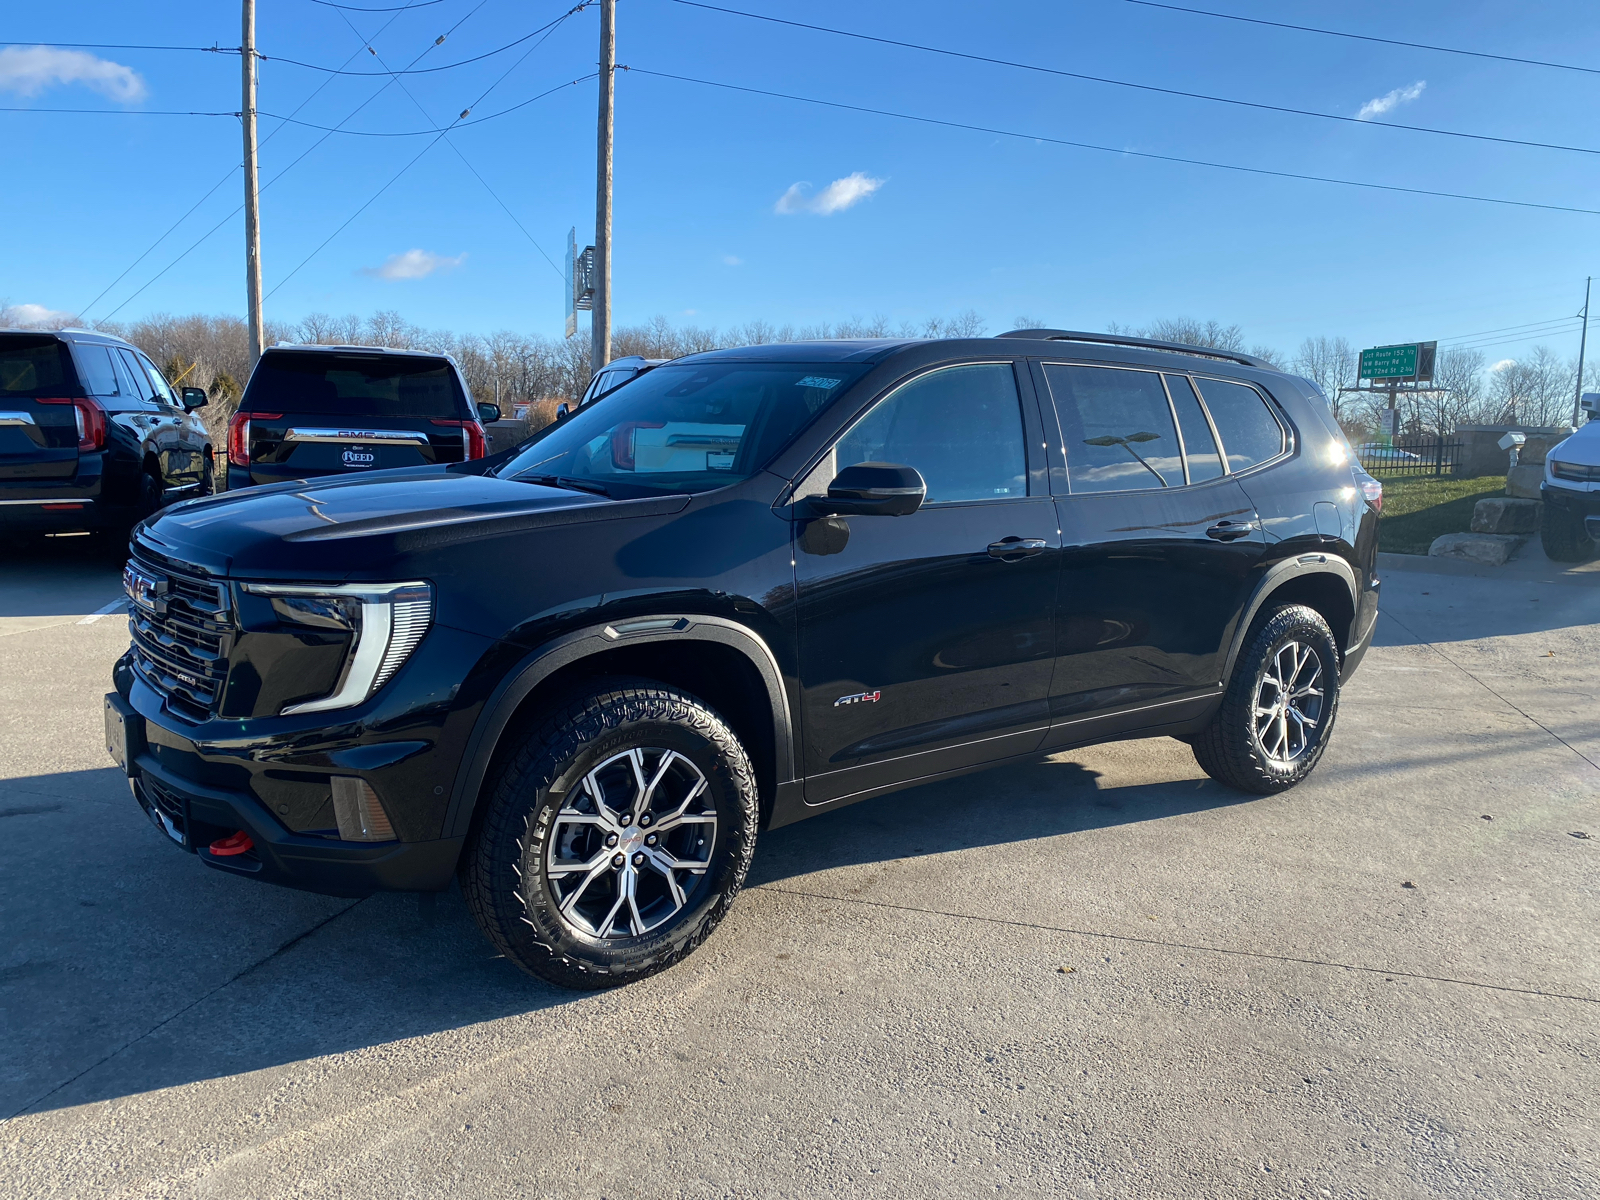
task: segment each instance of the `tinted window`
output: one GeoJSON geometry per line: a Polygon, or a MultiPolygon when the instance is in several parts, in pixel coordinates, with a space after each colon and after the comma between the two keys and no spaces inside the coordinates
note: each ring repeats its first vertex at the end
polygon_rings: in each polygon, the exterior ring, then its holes
{"type": "Polygon", "coordinates": [[[1212,379],[1196,380],[1215,424],[1231,470],[1237,472],[1278,455],[1284,448],[1282,428],[1269,409],[1263,397],[1252,388],[1240,384],[1212,379]]]}
{"type": "Polygon", "coordinates": [[[250,411],[313,413],[348,417],[371,416],[459,419],[467,416],[465,399],[453,368],[444,359],[404,355],[369,355],[306,351],[278,350],[265,353],[251,377],[240,408],[250,411]]]}
{"type": "Polygon", "coordinates": [[[1175,427],[1160,377],[1154,372],[1049,364],[1043,367],[1060,418],[1071,489],[1073,493],[1147,489],[1183,486],[1184,480],[1175,427]]]}
{"type": "Polygon", "coordinates": [[[876,406],[837,443],[834,456],[837,470],[861,462],[884,462],[910,465],[922,473],[928,487],[925,503],[932,504],[1026,496],[1027,492],[1024,438],[1019,397],[1011,363],[957,366],[934,371],[906,383],[876,406]]]}
{"type": "Polygon", "coordinates": [[[161,371],[146,357],[141,354],[136,356],[140,364],[145,370],[159,398],[167,404],[177,406],[178,402],[161,371]]]}
{"type": "Polygon", "coordinates": [[[118,349],[116,353],[124,371],[123,383],[127,386],[131,386],[131,393],[146,401],[154,400],[155,392],[146,373],[132,352],[125,349],[118,349]]]}
{"type": "Polygon", "coordinates": [[[636,378],[601,404],[586,405],[546,432],[498,472],[502,477],[538,481],[552,478],[592,482],[617,497],[716,489],[756,473],[791,442],[793,438],[867,369],[857,364],[788,364],[761,362],[711,362],[661,366],[636,378]]]}
{"type": "Polygon", "coordinates": [[[76,346],[76,356],[86,392],[91,395],[102,397],[119,397],[124,394],[114,367],[110,349],[103,345],[78,342],[76,346]]]}
{"type": "Polygon", "coordinates": [[[0,335],[0,398],[69,395],[77,390],[77,381],[66,346],[53,336],[28,334],[0,335]]]}
{"type": "Polygon", "coordinates": [[[1221,476],[1223,471],[1214,436],[1206,420],[1193,388],[1187,377],[1170,375],[1165,377],[1177,416],[1185,453],[1190,483],[1198,483],[1221,476]]]}

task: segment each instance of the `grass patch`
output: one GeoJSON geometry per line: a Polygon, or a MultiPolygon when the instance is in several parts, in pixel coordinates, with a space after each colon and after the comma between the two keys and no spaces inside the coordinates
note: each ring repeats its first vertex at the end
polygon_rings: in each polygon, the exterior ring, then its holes
{"type": "Polygon", "coordinates": [[[1382,478],[1384,499],[1379,528],[1379,549],[1384,552],[1426,555],[1433,540],[1444,534],[1468,532],[1476,502],[1481,499],[1504,495],[1505,476],[1497,475],[1468,478],[1396,477],[1382,478]]]}

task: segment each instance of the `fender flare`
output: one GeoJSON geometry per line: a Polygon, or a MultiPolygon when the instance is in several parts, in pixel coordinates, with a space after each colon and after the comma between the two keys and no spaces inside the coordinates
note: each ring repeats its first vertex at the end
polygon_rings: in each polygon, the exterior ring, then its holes
{"type": "Polygon", "coordinates": [[[1328,575],[1340,580],[1348,590],[1353,615],[1359,612],[1359,588],[1354,570],[1346,560],[1335,553],[1319,551],[1300,555],[1278,563],[1267,570],[1252,593],[1231,636],[1220,683],[1224,688],[1232,675],[1237,657],[1241,651],[1245,637],[1256,615],[1272,592],[1289,580],[1314,575],[1328,575]]]}
{"type": "Polygon", "coordinates": [[[771,648],[758,634],[738,622],[710,615],[669,613],[593,625],[573,630],[536,648],[510,670],[490,695],[474,727],[457,772],[440,837],[462,837],[467,834],[489,764],[511,718],[528,695],[559,669],[602,651],[630,645],[689,640],[721,644],[739,651],[756,669],[765,686],[773,716],[777,784],[794,780],[793,721],[782,674],[771,648]]]}

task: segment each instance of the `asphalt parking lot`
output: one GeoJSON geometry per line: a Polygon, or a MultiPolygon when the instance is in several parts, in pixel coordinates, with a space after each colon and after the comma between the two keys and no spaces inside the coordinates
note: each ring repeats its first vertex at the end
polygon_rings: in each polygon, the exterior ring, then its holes
{"type": "Polygon", "coordinates": [[[60,540],[45,550],[0,552],[0,1197],[675,1197],[1044,1195],[1070,1197],[1593,1197],[1600,1166],[1600,574],[1519,563],[1496,576],[1389,569],[1377,643],[1345,694],[1334,743],[1313,779],[1283,797],[1247,798],[1205,780],[1184,745],[1167,739],[1115,744],[900,793],[766,835],[747,890],[710,943],[681,967],[620,992],[568,994],[527,979],[493,954],[455,893],[333,901],[219,876],[172,849],[141,815],[102,746],[100,698],[128,635],[116,604],[118,563],[102,551],[60,540]]]}

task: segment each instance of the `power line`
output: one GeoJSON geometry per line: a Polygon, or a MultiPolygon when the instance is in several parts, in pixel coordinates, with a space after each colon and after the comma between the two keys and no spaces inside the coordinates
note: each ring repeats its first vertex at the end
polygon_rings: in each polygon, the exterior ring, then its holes
{"type": "Polygon", "coordinates": [[[430,6],[442,2],[442,0],[418,0],[411,4],[393,7],[360,7],[335,3],[330,0],[310,0],[314,3],[339,10],[371,13],[394,12],[403,12],[430,6]]]}
{"type": "Polygon", "coordinates": [[[1600,148],[1582,147],[1423,126],[1408,123],[1371,119],[1240,99],[1094,75],[965,52],[764,15],[691,0],[671,0],[681,5],[795,28],[1037,73],[1166,95],[1364,126],[1376,126],[1432,135],[1600,156],[1600,148]]]}
{"type": "MultiPolygon", "coordinates": [[[[437,135],[411,160],[386,182],[268,292],[268,298],[280,289],[398,180],[455,127],[506,78],[542,44],[542,40],[529,49],[471,103],[463,109],[460,116],[438,131],[437,135]]],[[[551,24],[550,33],[557,26],[589,5],[592,0],[583,0],[551,24]]],[[[557,85],[523,103],[519,108],[583,80],[579,79],[557,85]]]]}
{"type": "Polygon", "coordinates": [[[525,35],[508,44],[464,60],[435,67],[414,70],[404,69],[397,71],[359,72],[324,66],[276,56],[260,56],[263,60],[318,71],[332,75],[363,77],[387,77],[394,78],[401,75],[416,75],[442,72],[485,60],[515,48],[551,28],[566,17],[562,17],[525,35]]]}
{"type": "Polygon", "coordinates": [[[644,68],[618,67],[634,73],[745,93],[939,126],[1132,157],[1273,177],[1334,184],[1342,186],[1542,210],[1600,216],[1600,210],[1569,206],[1329,177],[1134,150],[910,114],[649,70],[644,68]]]}
{"type": "Polygon", "coordinates": [[[236,55],[241,52],[238,47],[161,45],[139,44],[54,43],[37,42],[0,41],[0,46],[34,46],[52,49],[96,49],[195,52],[231,54],[236,55]]]}
{"type": "MultiPolygon", "coordinates": [[[[244,206],[241,204],[205,233],[125,299],[105,317],[99,320],[105,321],[110,319],[151,286],[241,212],[244,206]]],[[[302,161],[328,140],[332,135],[331,131],[325,133],[263,186],[260,190],[265,191],[295,168],[302,161]]],[[[452,33],[479,11],[489,0],[481,0],[478,4],[452,26],[445,33],[425,47],[407,66],[413,66],[440,44],[448,34],[452,33]]],[[[341,121],[341,125],[352,119],[369,104],[378,98],[393,81],[386,83],[353,110],[341,121]]],[[[299,111],[333,81],[331,76],[302,102],[295,112],[299,111]]],[[[391,17],[379,31],[379,35],[390,26],[399,16],[391,17]]],[[[281,125],[264,140],[263,144],[282,129],[281,125]]],[[[241,169],[242,164],[231,169],[225,179],[231,177],[233,172],[241,169]]],[[[168,235],[164,234],[161,239],[157,239],[157,244],[168,235]]],[[[351,58],[358,57],[359,50],[351,58]]],[[[147,250],[141,259],[151,251],[147,250]]],[[[155,249],[153,244],[151,250],[155,249]]]]}
{"type": "Polygon", "coordinates": [[[20,106],[16,107],[0,107],[0,112],[29,113],[146,116],[221,117],[239,118],[239,111],[127,110],[123,109],[48,108],[20,106]]]}
{"type": "Polygon", "coordinates": [[[1122,0],[1124,3],[1232,21],[1414,49],[1592,74],[1600,74],[1600,69],[1558,62],[1506,55],[1320,28],[1161,3],[1156,0],[1122,0]]]}
{"type": "Polygon", "coordinates": [[[1504,327],[1460,335],[1439,339],[1441,343],[1466,340],[1519,330],[1524,330],[1558,324],[1565,321],[1579,319],[1575,316],[1559,318],[1504,327]]]}
{"type": "MultiPolygon", "coordinates": [[[[460,160],[479,181],[559,277],[565,279],[565,274],[555,263],[471,162],[452,139],[446,141],[460,160]]],[[[396,74],[395,81],[425,119],[432,120],[425,108],[400,78],[396,74]]],[[[340,11],[340,16],[351,30],[366,45],[367,41],[355,27],[345,12],[340,11]]],[[[383,66],[388,67],[382,56],[373,51],[374,55],[383,66]]]]}

